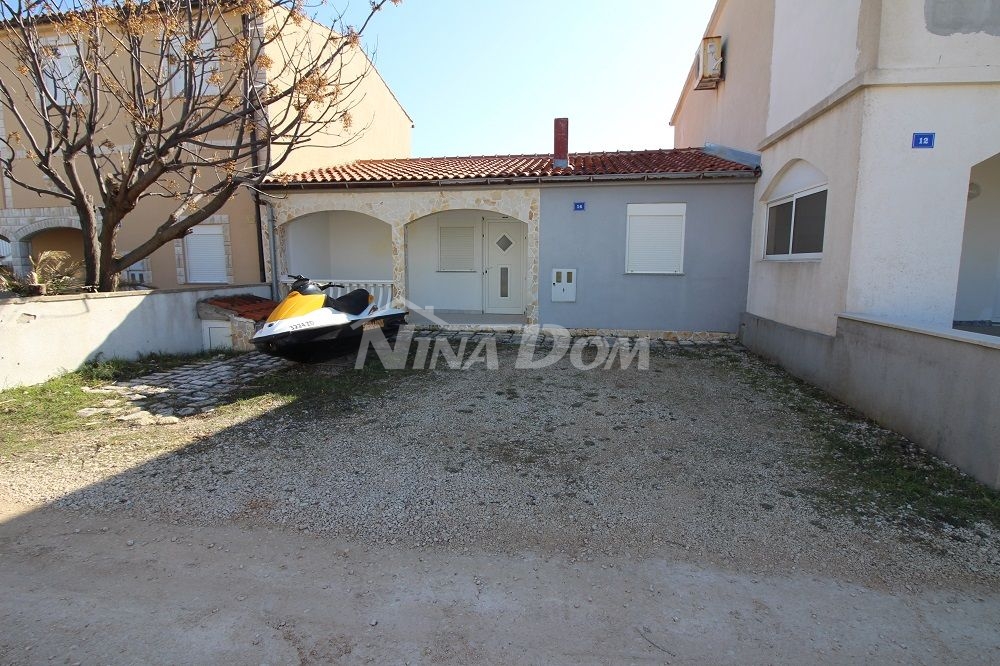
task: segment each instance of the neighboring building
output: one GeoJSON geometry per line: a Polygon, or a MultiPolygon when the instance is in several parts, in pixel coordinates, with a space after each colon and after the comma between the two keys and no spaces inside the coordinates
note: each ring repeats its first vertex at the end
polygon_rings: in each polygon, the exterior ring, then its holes
{"type": "MultiPolygon", "coordinates": [[[[263,258],[267,253],[260,227],[255,196],[242,189],[215,215],[193,229],[185,238],[168,243],[125,272],[123,277],[162,289],[185,285],[258,283],[265,281],[263,258]]],[[[354,48],[351,58],[343,60],[343,80],[361,80],[350,96],[352,123],[348,130],[338,123],[301,146],[282,167],[282,171],[299,171],[315,163],[340,164],[363,158],[408,157],[412,122],[362,50],[354,48]],[[330,144],[344,144],[330,149],[330,144]]],[[[82,260],[83,247],[79,221],[75,211],[61,200],[47,199],[19,187],[3,176],[0,191],[0,263],[10,264],[19,272],[30,270],[29,258],[47,249],[67,250],[75,259],[82,260]]],[[[117,240],[119,256],[147,239],[172,209],[167,200],[144,201],[125,221],[117,240]]],[[[317,44],[330,37],[330,30],[307,20],[290,37],[297,45],[302,38],[317,44]]],[[[276,63],[289,56],[279,42],[270,45],[265,53],[276,63]]],[[[0,132],[4,135],[13,128],[4,118],[4,109],[0,108],[0,132]]],[[[60,67],[79,67],[70,57],[60,67]]],[[[9,62],[3,68],[9,73],[17,70],[9,62]]],[[[0,50],[0,57],[9,58],[7,50],[0,50]]],[[[128,141],[123,126],[121,143],[128,141]]],[[[25,163],[24,174],[34,168],[25,163]]]]}
{"type": "Polygon", "coordinates": [[[762,173],[755,190],[747,308],[742,335],[744,342],[993,485],[1000,485],[1000,336],[1000,273],[1000,58],[1000,15],[991,1],[834,0],[807,2],[795,0],[719,1],[705,35],[722,38],[724,79],[713,88],[699,90],[699,62],[695,63],[672,118],[678,140],[689,145],[712,144],[720,155],[735,149],[758,154],[762,173]]]}
{"type": "Polygon", "coordinates": [[[266,188],[283,194],[275,205],[278,273],[299,273],[345,283],[363,284],[375,292],[390,286],[394,296],[457,323],[557,324],[568,327],[666,331],[736,332],[745,301],[754,168],[693,149],[567,154],[568,168],[553,167],[554,155],[367,160],[275,179],[266,188]]]}

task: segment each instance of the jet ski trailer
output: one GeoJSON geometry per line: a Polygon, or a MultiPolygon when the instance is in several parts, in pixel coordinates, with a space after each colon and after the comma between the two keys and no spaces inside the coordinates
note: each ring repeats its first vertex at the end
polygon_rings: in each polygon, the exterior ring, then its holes
{"type": "Polygon", "coordinates": [[[391,308],[379,308],[371,294],[366,289],[357,289],[336,298],[330,297],[325,290],[332,287],[345,288],[337,284],[320,284],[300,275],[292,275],[291,291],[278,305],[252,339],[257,349],[263,353],[300,362],[314,362],[328,359],[359,343],[365,329],[381,328],[387,338],[392,337],[405,322],[406,310],[391,308]]]}

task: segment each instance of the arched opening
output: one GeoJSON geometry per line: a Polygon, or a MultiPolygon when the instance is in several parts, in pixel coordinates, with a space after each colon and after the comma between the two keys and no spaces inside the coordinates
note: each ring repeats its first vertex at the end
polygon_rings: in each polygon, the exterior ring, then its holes
{"type": "Polygon", "coordinates": [[[352,211],[324,211],[306,215],[289,222],[285,230],[286,271],[319,279],[330,278],[345,281],[392,281],[393,271],[391,226],[379,219],[352,211]]]}
{"type": "Polygon", "coordinates": [[[784,166],[776,175],[761,198],[767,209],[763,256],[770,260],[793,259],[821,259],[825,237],[828,178],[823,172],[805,160],[793,160],[784,166]]]}
{"type": "Polygon", "coordinates": [[[954,319],[956,328],[1000,336],[1000,153],[973,166],[971,170],[954,319]]]}
{"type": "Polygon", "coordinates": [[[36,262],[43,251],[63,251],[68,253],[72,262],[84,262],[83,237],[80,229],[72,228],[50,228],[38,232],[25,239],[29,244],[30,257],[36,262]]]}
{"type": "Polygon", "coordinates": [[[299,274],[321,281],[331,281],[345,286],[332,289],[330,293],[337,296],[357,288],[364,288],[374,295],[380,305],[388,305],[393,299],[393,264],[392,231],[390,225],[377,218],[352,211],[321,211],[296,218],[282,227],[284,246],[282,271],[288,274],[299,274]]]}
{"type": "Polygon", "coordinates": [[[406,226],[406,275],[408,300],[423,308],[433,308],[436,314],[444,313],[444,319],[458,323],[475,323],[480,320],[486,323],[504,323],[507,318],[522,323],[528,302],[526,253],[527,225],[518,219],[491,211],[477,210],[448,210],[421,217],[406,226]],[[449,313],[462,316],[449,317],[449,313]]]}

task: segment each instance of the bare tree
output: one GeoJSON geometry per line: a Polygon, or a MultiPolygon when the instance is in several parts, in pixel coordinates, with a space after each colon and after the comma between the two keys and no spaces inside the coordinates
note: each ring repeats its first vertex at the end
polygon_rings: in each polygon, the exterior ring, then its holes
{"type": "Polygon", "coordinates": [[[0,138],[0,170],[19,187],[66,202],[76,210],[82,226],[86,283],[102,291],[114,290],[119,273],[214,214],[241,188],[255,188],[302,144],[344,145],[358,135],[351,114],[368,61],[360,51],[360,35],[387,0],[371,0],[367,15],[358,27],[345,26],[342,13],[323,26],[301,0],[0,0],[0,106],[5,116],[8,135],[0,138]],[[169,212],[151,226],[149,238],[123,255],[116,255],[116,236],[142,201],[156,198],[170,200],[169,212]],[[363,58],[364,67],[346,67],[355,57],[363,58]]]}

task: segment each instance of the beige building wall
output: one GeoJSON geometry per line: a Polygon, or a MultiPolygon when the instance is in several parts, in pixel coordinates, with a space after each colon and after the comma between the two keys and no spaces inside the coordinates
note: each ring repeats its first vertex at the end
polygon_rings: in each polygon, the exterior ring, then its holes
{"type": "MultiPolygon", "coordinates": [[[[352,113],[354,121],[351,130],[342,136],[336,134],[342,128],[332,128],[329,136],[317,136],[312,145],[300,148],[284,166],[284,171],[298,171],[361,159],[409,156],[412,122],[361,49],[356,49],[354,56],[345,66],[345,77],[365,75],[352,99],[358,103],[352,113]],[[333,148],[326,146],[347,141],[345,145],[333,148]]],[[[8,178],[0,177],[0,234],[10,239],[19,256],[14,259],[15,266],[24,271],[28,265],[27,252],[41,242],[46,249],[65,249],[79,254],[79,231],[62,231],[62,237],[50,229],[80,229],[76,213],[64,200],[39,195],[19,187],[8,178]],[[77,244],[63,248],[56,248],[49,240],[63,238],[68,241],[74,232],[77,244]],[[47,236],[34,235],[44,230],[47,236]]],[[[257,282],[261,280],[256,212],[252,195],[242,190],[205,224],[224,225],[227,283],[257,282]]],[[[144,201],[125,220],[118,236],[117,253],[122,254],[146,240],[172,211],[171,202],[153,197],[144,201]]],[[[188,284],[184,240],[178,240],[160,247],[145,262],[152,273],[152,285],[162,289],[188,284]]],[[[15,174],[43,188],[51,185],[27,159],[23,158],[15,164],[15,174]]],[[[319,40],[325,39],[330,31],[306,21],[301,32],[291,36],[319,40]]],[[[130,144],[125,125],[116,135],[113,127],[108,136],[118,149],[127,150],[130,144]]],[[[0,130],[5,136],[12,128],[0,108],[0,130]]],[[[96,184],[84,169],[85,186],[96,190],[96,184]]],[[[271,57],[281,57],[278,49],[271,57]]],[[[10,57],[1,50],[0,57],[10,57]]]]}
{"type": "Polygon", "coordinates": [[[768,108],[768,96],[760,93],[770,87],[770,68],[759,66],[763,62],[770,62],[774,16],[774,0],[720,0],[705,32],[705,36],[721,36],[723,40],[724,71],[725,78],[716,89],[695,90],[698,62],[696,57],[671,119],[674,130],[674,145],[678,147],[698,147],[713,143],[748,151],[755,151],[764,134],[768,108]]]}
{"type": "Polygon", "coordinates": [[[64,251],[68,253],[71,261],[83,261],[83,245],[81,233],[78,229],[55,228],[42,231],[32,237],[31,242],[31,256],[36,262],[43,251],[64,251]]]}
{"type": "MultiPolygon", "coordinates": [[[[409,158],[411,150],[411,134],[413,123],[364,51],[359,48],[349,48],[344,52],[344,56],[332,66],[329,74],[343,82],[344,88],[343,104],[349,109],[351,120],[349,128],[340,122],[332,123],[305,145],[297,149],[277,171],[281,173],[297,173],[317,168],[349,163],[360,159],[409,158]],[[348,87],[348,82],[359,81],[352,87],[348,87]]],[[[315,46],[306,55],[315,54],[334,34],[325,26],[306,20],[299,27],[291,26],[289,40],[292,44],[307,43],[315,46]]],[[[275,61],[285,57],[276,43],[266,53],[275,61]]],[[[282,114],[284,109],[273,108],[271,114],[282,114]]]]}

